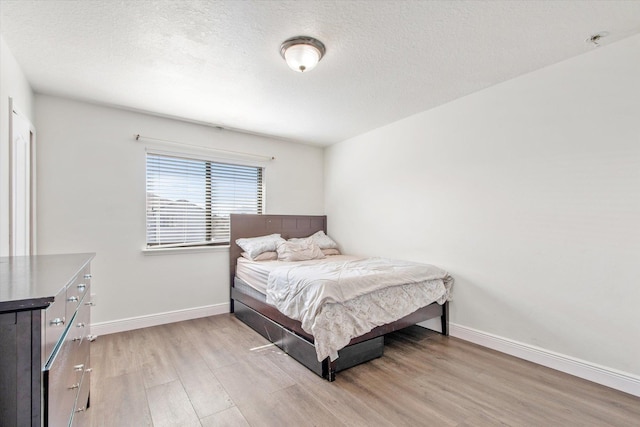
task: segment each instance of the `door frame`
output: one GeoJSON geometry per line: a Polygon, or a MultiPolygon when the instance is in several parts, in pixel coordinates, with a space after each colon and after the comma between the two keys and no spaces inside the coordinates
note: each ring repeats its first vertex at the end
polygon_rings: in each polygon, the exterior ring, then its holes
{"type": "Polygon", "coordinates": [[[28,198],[29,206],[29,217],[27,221],[29,229],[28,256],[36,253],[36,129],[29,119],[17,106],[13,98],[9,97],[9,203],[9,254],[12,256],[16,255],[15,251],[16,247],[16,209],[17,197],[15,188],[17,168],[14,150],[15,137],[14,132],[17,126],[14,122],[16,115],[26,124],[29,130],[29,194],[28,198]]]}

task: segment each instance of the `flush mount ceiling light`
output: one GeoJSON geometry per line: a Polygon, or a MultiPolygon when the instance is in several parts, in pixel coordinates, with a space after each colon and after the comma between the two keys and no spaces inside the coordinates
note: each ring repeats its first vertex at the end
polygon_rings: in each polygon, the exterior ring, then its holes
{"type": "Polygon", "coordinates": [[[282,43],[280,50],[281,55],[286,61],[289,67],[293,70],[299,72],[306,72],[313,69],[324,55],[326,51],[324,44],[318,40],[314,38],[306,36],[298,36],[289,39],[282,43]]]}

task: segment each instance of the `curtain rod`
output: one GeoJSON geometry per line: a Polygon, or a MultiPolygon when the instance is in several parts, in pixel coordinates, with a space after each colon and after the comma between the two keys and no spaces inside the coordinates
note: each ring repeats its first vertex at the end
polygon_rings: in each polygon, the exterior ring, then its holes
{"type": "Polygon", "coordinates": [[[143,136],[139,134],[134,135],[136,141],[145,140],[153,141],[157,141],[165,143],[174,144],[192,147],[200,149],[208,150],[217,152],[230,154],[244,156],[248,156],[262,159],[267,160],[275,160],[275,156],[267,156],[250,153],[227,150],[208,147],[200,145],[187,143],[178,141],[169,140],[151,137],[143,136]]]}

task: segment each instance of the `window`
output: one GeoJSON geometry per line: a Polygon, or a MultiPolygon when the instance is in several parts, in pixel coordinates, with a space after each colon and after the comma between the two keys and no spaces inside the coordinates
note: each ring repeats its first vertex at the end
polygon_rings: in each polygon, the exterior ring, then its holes
{"type": "Polygon", "coordinates": [[[228,244],[230,234],[229,213],[263,213],[263,168],[220,163],[198,159],[147,153],[146,180],[146,206],[147,248],[195,246],[228,244]]]}

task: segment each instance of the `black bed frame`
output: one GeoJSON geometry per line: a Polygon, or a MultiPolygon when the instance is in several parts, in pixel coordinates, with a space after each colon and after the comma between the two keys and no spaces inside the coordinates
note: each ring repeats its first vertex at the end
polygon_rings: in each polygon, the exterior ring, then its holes
{"type": "Polygon", "coordinates": [[[242,281],[235,277],[236,262],[242,251],[235,243],[236,239],[261,236],[276,233],[280,233],[284,239],[306,237],[320,230],[327,231],[327,216],[291,215],[264,215],[232,214],[230,219],[231,223],[230,254],[230,310],[235,316],[299,362],[317,374],[330,381],[334,381],[337,372],[382,356],[384,347],[384,335],[432,318],[441,318],[442,335],[448,335],[448,303],[441,305],[434,303],[419,309],[407,316],[394,322],[377,327],[368,333],[351,340],[349,344],[338,352],[339,358],[332,362],[327,358],[321,362],[317,361],[313,336],[302,330],[301,323],[286,316],[272,306],[242,290],[242,281]]]}

